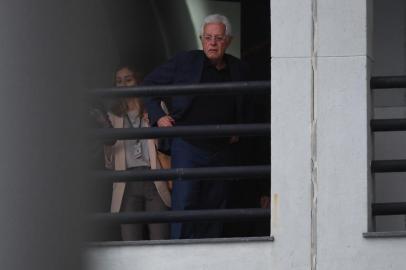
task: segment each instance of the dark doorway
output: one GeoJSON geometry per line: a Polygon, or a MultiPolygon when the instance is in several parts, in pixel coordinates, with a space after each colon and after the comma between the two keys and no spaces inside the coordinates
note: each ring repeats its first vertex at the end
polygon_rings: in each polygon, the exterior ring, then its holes
{"type": "MultiPolygon", "coordinates": [[[[252,80],[270,80],[270,0],[240,0],[241,8],[241,59],[249,64],[252,72],[251,76],[252,80]]],[[[269,201],[270,191],[270,181],[267,177],[266,179],[246,179],[246,181],[240,181],[233,183],[233,187],[231,205],[232,208],[257,208],[261,206],[261,198],[269,201]]],[[[243,165],[261,165],[270,163],[270,139],[267,137],[256,137],[254,138],[241,138],[242,150],[244,158],[243,165]]],[[[251,95],[244,97],[247,104],[248,121],[252,123],[270,123],[270,94],[263,95],[251,95]]],[[[245,223],[231,224],[226,231],[234,237],[265,236],[270,236],[270,220],[252,223],[245,223]]]]}

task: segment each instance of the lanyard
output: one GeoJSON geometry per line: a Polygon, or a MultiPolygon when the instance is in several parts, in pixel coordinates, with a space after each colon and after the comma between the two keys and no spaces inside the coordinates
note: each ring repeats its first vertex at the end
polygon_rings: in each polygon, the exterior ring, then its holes
{"type": "MultiPolygon", "coordinates": [[[[133,124],[133,123],[130,118],[127,112],[125,115],[127,120],[132,128],[136,128],[133,124]]],[[[142,120],[143,119],[139,118],[139,124],[137,128],[141,128],[142,120]]]]}
{"type": "MultiPolygon", "coordinates": [[[[142,118],[139,118],[139,123],[138,127],[135,127],[128,114],[127,112],[125,115],[125,116],[131,127],[132,128],[141,128],[142,120],[142,118]]],[[[133,140],[138,144],[140,140],[141,139],[137,139],[133,140]]]]}

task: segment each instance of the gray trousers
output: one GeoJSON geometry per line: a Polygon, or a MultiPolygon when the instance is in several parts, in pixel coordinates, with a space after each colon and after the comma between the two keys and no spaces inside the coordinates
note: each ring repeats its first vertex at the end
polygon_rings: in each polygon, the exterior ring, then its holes
{"type": "MultiPolygon", "coordinates": [[[[128,182],[126,185],[123,199],[120,212],[157,211],[166,211],[168,209],[160,197],[153,182],[147,181],[142,181],[140,182],[128,182]]],[[[169,239],[169,224],[163,223],[157,224],[121,224],[121,230],[122,240],[126,241],[143,240],[151,239],[150,240],[169,239]]]]}

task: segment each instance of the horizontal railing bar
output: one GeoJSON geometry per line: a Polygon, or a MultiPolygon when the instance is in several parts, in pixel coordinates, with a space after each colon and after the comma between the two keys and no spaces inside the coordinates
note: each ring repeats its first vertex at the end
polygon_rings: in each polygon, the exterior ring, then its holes
{"type": "Polygon", "coordinates": [[[250,208],[252,209],[226,209],[204,210],[167,211],[153,212],[140,212],[108,213],[102,213],[92,214],[89,221],[98,223],[121,224],[150,223],[168,223],[175,222],[198,221],[244,221],[249,220],[270,219],[270,209],[250,208]]]}
{"type": "Polygon", "coordinates": [[[386,89],[395,88],[406,88],[406,76],[375,76],[377,77],[372,77],[370,81],[370,85],[371,89],[383,89],[388,88],[386,89]]]}
{"type": "Polygon", "coordinates": [[[263,94],[270,93],[270,81],[251,81],[247,82],[236,82],[214,83],[197,84],[177,85],[165,85],[143,86],[121,88],[97,89],[90,91],[90,95],[98,97],[110,97],[121,98],[137,96],[137,97],[148,96],[162,96],[185,95],[220,95],[247,94],[263,94]]]}
{"type": "Polygon", "coordinates": [[[370,122],[372,132],[378,132],[397,131],[406,131],[406,119],[372,119],[370,122]]]}
{"type": "Polygon", "coordinates": [[[405,215],[406,213],[406,202],[397,202],[395,203],[373,203],[372,206],[372,213],[374,216],[381,215],[405,215]]]}
{"type": "Polygon", "coordinates": [[[170,137],[217,137],[240,136],[270,136],[270,124],[266,123],[262,124],[235,124],[221,125],[179,126],[163,128],[154,127],[142,128],[105,128],[90,130],[91,136],[102,140],[125,140],[138,138],[140,139],[170,137]]]}
{"type": "Polygon", "coordinates": [[[406,162],[405,158],[400,160],[373,160],[371,163],[371,169],[372,173],[377,173],[396,172],[406,172],[406,162]]]}
{"type": "Polygon", "coordinates": [[[155,170],[138,170],[116,171],[105,170],[101,171],[92,172],[92,178],[98,180],[107,180],[115,182],[126,182],[168,180],[214,180],[233,180],[247,178],[265,178],[270,177],[271,165],[256,165],[254,166],[240,166],[218,167],[188,168],[167,169],[155,170]]]}

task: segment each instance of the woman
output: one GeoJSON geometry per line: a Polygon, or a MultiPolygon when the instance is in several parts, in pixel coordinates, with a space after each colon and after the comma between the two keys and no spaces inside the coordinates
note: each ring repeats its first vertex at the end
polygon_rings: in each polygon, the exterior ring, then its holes
{"type": "MultiPolygon", "coordinates": [[[[154,182],[148,181],[136,181],[125,183],[114,183],[111,208],[111,212],[166,211],[170,206],[170,194],[166,182],[158,181],[154,182]]],[[[115,170],[136,170],[155,169],[160,167],[156,157],[155,140],[137,139],[132,140],[118,141],[106,151],[106,166],[110,167],[115,170]]],[[[109,117],[114,128],[139,128],[148,127],[148,123],[141,99],[134,97],[117,101],[109,113],[109,117]]],[[[149,224],[146,228],[144,224],[123,224],[121,227],[121,234],[124,241],[152,239],[150,240],[163,239],[169,238],[169,224],[149,224]],[[145,237],[145,229],[148,229],[148,237],[145,237]]],[[[136,86],[141,80],[141,76],[134,68],[127,66],[118,68],[115,74],[115,85],[118,87],[127,87],[136,86]]]]}

